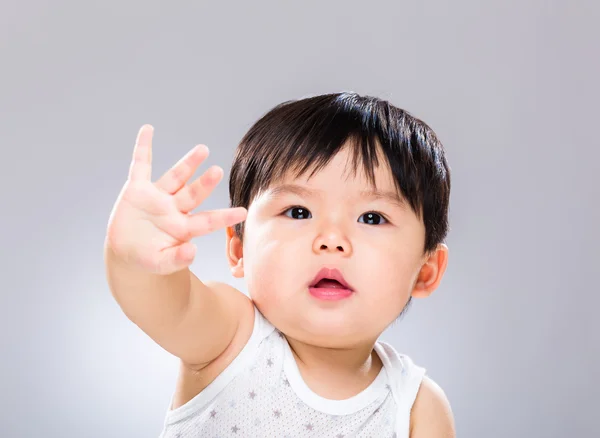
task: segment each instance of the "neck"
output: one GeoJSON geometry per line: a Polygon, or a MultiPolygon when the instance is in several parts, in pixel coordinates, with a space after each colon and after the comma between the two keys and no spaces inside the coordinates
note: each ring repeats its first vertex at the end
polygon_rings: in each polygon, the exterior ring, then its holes
{"type": "Polygon", "coordinates": [[[374,342],[350,348],[330,348],[315,346],[287,337],[288,342],[290,346],[302,377],[311,390],[324,398],[333,399],[344,399],[352,397],[368,387],[376,378],[382,367],[381,360],[373,348],[374,342]]]}

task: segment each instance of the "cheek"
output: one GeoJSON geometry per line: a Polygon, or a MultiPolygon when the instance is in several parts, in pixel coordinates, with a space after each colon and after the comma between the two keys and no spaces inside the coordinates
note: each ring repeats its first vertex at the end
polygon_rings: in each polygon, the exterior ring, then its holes
{"type": "Polygon", "coordinates": [[[258,304],[267,301],[272,305],[276,305],[299,288],[308,280],[302,277],[305,261],[299,250],[297,241],[282,238],[271,230],[266,229],[254,234],[253,240],[247,244],[250,250],[247,254],[248,259],[245,265],[245,275],[250,295],[258,304]]]}
{"type": "Polygon", "coordinates": [[[360,252],[358,265],[362,271],[359,277],[371,296],[377,298],[371,302],[378,307],[393,306],[391,307],[403,306],[411,293],[414,273],[419,261],[418,252],[411,243],[407,242],[403,244],[401,239],[390,239],[385,242],[377,242],[364,248],[360,252]]]}

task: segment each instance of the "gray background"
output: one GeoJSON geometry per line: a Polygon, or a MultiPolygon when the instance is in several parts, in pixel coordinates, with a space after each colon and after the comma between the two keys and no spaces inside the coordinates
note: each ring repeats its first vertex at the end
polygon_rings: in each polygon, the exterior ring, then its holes
{"type": "MultiPolygon", "coordinates": [[[[236,144],[255,119],[282,100],[335,91],[350,90],[383,97],[430,123],[445,145],[453,172],[449,268],[440,288],[428,299],[416,301],[404,320],[384,333],[384,338],[422,365],[445,390],[453,407],[459,437],[593,437],[597,433],[600,381],[598,299],[599,149],[598,130],[600,3],[591,1],[269,2],[245,2],[2,2],[0,11],[1,289],[0,437],[157,437],[174,387],[178,361],[151,341],[120,312],[106,285],[101,246],[110,210],[126,177],[136,132],[144,122],[155,125],[154,180],[197,143],[205,143],[213,150],[208,164],[220,164],[227,173],[236,144]]],[[[223,231],[199,240],[203,252],[191,268],[201,277],[234,282],[226,266],[223,231]]],[[[204,206],[217,209],[228,205],[227,185],[223,182],[204,206]]]]}

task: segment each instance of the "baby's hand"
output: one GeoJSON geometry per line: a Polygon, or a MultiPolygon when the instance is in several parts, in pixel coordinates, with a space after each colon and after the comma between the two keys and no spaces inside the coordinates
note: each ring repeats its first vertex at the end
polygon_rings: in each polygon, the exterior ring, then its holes
{"type": "Polygon", "coordinates": [[[156,182],[151,183],[151,163],[153,127],[145,124],[138,133],[128,178],[116,201],[110,216],[107,231],[106,242],[117,257],[130,266],[161,275],[167,275],[188,267],[195,257],[196,246],[189,241],[194,237],[200,236],[224,227],[233,225],[245,220],[247,212],[245,208],[229,208],[190,214],[190,212],[204,201],[222,178],[223,172],[219,166],[213,166],[197,179],[188,185],[185,184],[209,154],[208,147],[199,144],[189,152],[156,182]]]}

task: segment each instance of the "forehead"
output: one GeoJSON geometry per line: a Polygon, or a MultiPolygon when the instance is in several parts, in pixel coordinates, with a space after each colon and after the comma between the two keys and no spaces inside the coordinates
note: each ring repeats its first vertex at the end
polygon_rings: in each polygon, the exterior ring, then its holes
{"type": "Polygon", "coordinates": [[[388,162],[380,148],[377,149],[377,156],[367,160],[363,159],[352,146],[346,145],[341,149],[323,166],[317,166],[309,162],[304,172],[300,172],[293,168],[288,169],[280,178],[272,182],[271,187],[293,183],[317,184],[323,182],[339,181],[349,184],[355,184],[364,188],[394,190],[396,185],[388,162]]]}
{"type": "MultiPolygon", "coordinates": [[[[310,188],[296,184],[282,184],[272,187],[267,193],[269,199],[276,199],[291,194],[299,196],[303,198],[317,198],[324,199],[327,189],[310,188]]],[[[352,193],[354,199],[369,200],[381,200],[397,206],[404,209],[406,208],[406,203],[396,191],[382,190],[375,188],[369,189],[357,190],[352,193]]]]}
{"type": "Polygon", "coordinates": [[[295,195],[305,198],[324,198],[328,191],[341,195],[351,195],[356,198],[365,199],[383,200],[404,208],[406,204],[395,183],[390,167],[382,153],[378,158],[378,165],[372,160],[372,170],[373,180],[369,177],[366,166],[370,164],[354,160],[350,148],[344,148],[337,153],[325,166],[319,169],[312,167],[303,173],[299,173],[292,170],[287,170],[279,180],[273,181],[263,193],[270,199],[278,198],[287,195],[295,195]]]}

